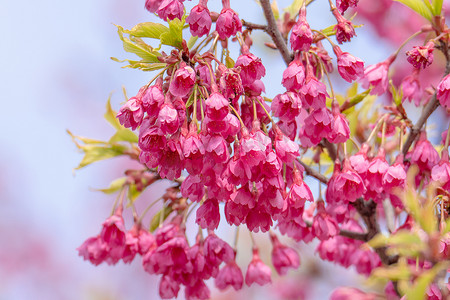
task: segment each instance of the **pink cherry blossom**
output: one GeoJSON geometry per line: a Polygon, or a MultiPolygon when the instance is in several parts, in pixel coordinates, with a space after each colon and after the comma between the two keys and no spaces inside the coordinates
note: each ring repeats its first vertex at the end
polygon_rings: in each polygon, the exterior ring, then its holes
{"type": "Polygon", "coordinates": [[[141,99],[136,97],[132,97],[121,107],[117,116],[120,123],[125,127],[134,130],[139,126],[140,126],[143,120],[144,116],[144,112],[141,99]]]}
{"type": "Polygon", "coordinates": [[[243,85],[249,85],[265,76],[266,72],[264,65],[262,63],[261,59],[249,52],[244,49],[243,54],[239,56],[235,64],[235,68],[240,67],[241,70],[240,75],[243,85]]]}
{"type": "Polygon", "coordinates": [[[351,82],[361,77],[364,73],[364,62],[360,59],[354,56],[347,52],[342,52],[338,46],[333,47],[333,49],[336,54],[337,58],[338,71],[342,78],[348,82],[351,82]]]}
{"type": "Polygon", "coordinates": [[[271,282],[271,268],[265,265],[259,257],[259,253],[257,249],[253,249],[253,256],[252,260],[249,265],[245,277],[245,283],[249,286],[255,283],[261,286],[271,282]]]}
{"type": "Polygon", "coordinates": [[[450,107],[450,74],[449,74],[442,79],[438,85],[437,88],[436,98],[438,99],[440,103],[443,107],[448,108],[450,107]]]}
{"type": "Polygon", "coordinates": [[[81,246],[77,248],[79,255],[83,257],[84,260],[89,260],[93,264],[97,266],[106,260],[107,254],[107,245],[99,236],[95,236],[97,237],[92,237],[86,240],[81,246]]]}
{"type": "Polygon", "coordinates": [[[308,51],[313,41],[313,34],[308,23],[306,19],[306,7],[302,7],[299,14],[299,18],[296,24],[293,26],[290,38],[290,42],[292,50],[297,51],[308,51]]]}
{"type": "Polygon", "coordinates": [[[161,19],[166,20],[172,20],[176,18],[180,20],[181,20],[184,12],[184,6],[180,0],[163,0],[161,4],[159,6],[156,12],[161,19]]]}
{"type": "Polygon", "coordinates": [[[430,41],[424,46],[414,46],[412,50],[406,52],[408,62],[412,64],[416,69],[424,69],[433,63],[433,58],[434,42],[430,41]]]}
{"type": "Polygon", "coordinates": [[[297,60],[293,60],[285,70],[283,73],[282,81],[282,85],[289,91],[298,93],[303,85],[305,80],[305,69],[301,61],[297,60]]]}
{"type": "Polygon", "coordinates": [[[212,230],[217,229],[220,221],[219,207],[217,199],[207,199],[197,210],[196,222],[200,227],[212,230]]]}
{"type": "Polygon", "coordinates": [[[242,30],[242,24],[236,12],[230,8],[229,0],[225,0],[223,8],[216,22],[216,29],[221,39],[225,39],[230,37],[236,34],[237,32],[242,30]]]}
{"type": "Polygon", "coordinates": [[[376,65],[371,65],[365,68],[364,74],[361,80],[363,88],[368,89],[371,85],[372,89],[370,94],[375,95],[381,95],[385,93],[387,89],[388,85],[388,72],[390,65],[393,61],[394,57],[391,57],[386,60],[380,63],[374,64],[376,65]]]}
{"type": "Polygon", "coordinates": [[[244,279],[242,273],[241,269],[239,268],[234,260],[230,260],[220,271],[215,279],[215,285],[221,290],[225,290],[228,286],[232,286],[236,291],[242,289],[244,279]]]}
{"type": "MultiPolygon", "coordinates": [[[[194,85],[196,77],[195,72],[190,66],[186,66],[185,64],[181,64],[179,69],[176,70],[170,85],[169,91],[175,96],[183,97],[187,95],[191,92],[192,88],[194,85]]],[[[179,0],[174,0],[177,1],[179,0]]]]}
{"type": "Polygon", "coordinates": [[[273,112],[274,116],[287,121],[292,121],[300,114],[300,110],[302,106],[301,100],[297,93],[291,92],[286,92],[282,94],[279,94],[273,98],[271,105],[271,109],[273,112]]]}
{"type": "Polygon", "coordinates": [[[283,275],[287,274],[288,269],[292,268],[293,269],[297,269],[300,264],[300,259],[297,252],[293,249],[281,243],[275,235],[271,233],[271,239],[273,247],[272,254],[272,262],[278,274],[283,275]]]}
{"type": "Polygon", "coordinates": [[[210,18],[210,13],[206,5],[208,0],[202,0],[199,4],[193,7],[189,15],[186,20],[190,27],[190,31],[192,35],[200,37],[209,33],[212,23],[211,16],[210,18]]]}

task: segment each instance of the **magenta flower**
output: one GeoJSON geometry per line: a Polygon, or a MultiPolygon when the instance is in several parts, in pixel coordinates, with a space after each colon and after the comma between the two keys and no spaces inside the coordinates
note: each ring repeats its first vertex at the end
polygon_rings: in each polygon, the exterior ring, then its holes
{"type": "Polygon", "coordinates": [[[272,254],[272,262],[278,274],[282,275],[286,275],[289,268],[296,269],[300,266],[300,258],[295,250],[281,243],[278,239],[274,233],[270,235],[273,247],[272,254]]]}
{"type": "Polygon", "coordinates": [[[220,39],[225,39],[236,34],[237,32],[242,30],[242,24],[236,12],[230,8],[229,0],[225,0],[227,1],[223,1],[223,8],[219,16],[216,21],[216,31],[218,32],[220,39]]]}
{"type": "Polygon", "coordinates": [[[245,223],[245,221],[250,210],[248,207],[249,206],[237,204],[234,201],[230,200],[226,202],[225,207],[225,216],[228,224],[233,225],[239,226],[241,224],[245,223]]]}
{"type": "Polygon", "coordinates": [[[275,128],[275,136],[274,147],[277,155],[281,160],[282,162],[286,163],[290,163],[292,162],[300,155],[299,150],[299,145],[284,135],[279,128],[275,128]]]}
{"type": "Polygon", "coordinates": [[[181,172],[184,168],[184,164],[180,142],[176,137],[172,136],[167,142],[166,147],[163,151],[163,153],[159,162],[159,168],[160,166],[159,173],[162,178],[166,178],[172,180],[181,176],[181,172]]]}
{"type": "Polygon", "coordinates": [[[122,258],[123,254],[126,244],[126,232],[122,215],[121,209],[119,208],[114,215],[110,216],[103,224],[102,230],[100,234],[100,239],[107,245],[107,249],[108,253],[105,261],[109,264],[115,264],[122,258]]]}
{"type": "Polygon", "coordinates": [[[334,118],[331,113],[327,108],[323,108],[312,111],[310,115],[305,119],[304,134],[310,139],[313,144],[317,145],[321,139],[329,137],[332,132],[334,125],[334,118]]]}
{"type": "Polygon", "coordinates": [[[265,76],[266,72],[264,65],[262,63],[261,59],[249,52],[244,49],[243,54],[239,56],[235,64],[235,68],[240,67],[241,70],[240,75],[243,85],[249,85],[265,76]]]}
{"type": "Polygon", "coordinates": [[[213,233],[210,233],[204,242],[204,252],[207,263],[217,267],[223,262],[233,261],[235,257],[235,253],[231,246],[219,238],[213,233]]]}
{"type": "Polygon", "coordinates": [[[193,299],[206,300],[211,298],[209,289],[203,280],[198,280],[192,285],[187,285],[185,289],[185,293],[186,299],[193,299]]]}
{"type": "MultiPolygon", "coordinates": [[[[223,96],[228,99],[233,99],[237,98],[244,93],[244,89],[241,78],[238,71],[233,68],[229,69],[223,66],[224,70],[220,78],[219,82],[219,86],[223,96]]],[[[221,69],[220,67],[219,65],[219,69],[221,69]]]]}
{"type": "Polygon", "coordinates": [[[337,57],[338,71],[342,78],[348,82],[351,82],[361,77],[364,73],[364,62],[360,59],[352,55],[347,52],[343,52],[337,45],[333,49],[337,57]]]}
{"type": "Polygon", "coordinates": [[[287,195],[287,206],[297,208],[303,208],[306,201],[313,202],[314,199],[311,191],[307,184],[303,180],[299,170],[295,169],[293,174],[294,178],[293,182],[287,195]]]}
{"type": "Polygon", "coordinates": [[[401,189],[403,189],[405,185],[406,175],[405,167],[403,163],[403,155],[399,155],[396,159],[395,163],[391,166],[389,166],[382,178],[382,183],[386,191],[391,192],[396,188],[401,189]]]}
{"type": "Polygon", "coordinates": [[[449,75],[445,76],[438,85],[437,88],[436,98],[438,99],[440,103],[443,107],[448,108],[450,107],[450,73],[449,75]]]}
{"type": "Polygon", "coordinates": [[[176,298],[180,289],[180,284],[176,281],[169,275],[163,275],[160,282],[159,287],[159,294],[162,299],[167,299],[176,298]]]}
{"type": "Polygon", "coordinates": [[[392,63],[394,58],[390,56],[386,61],[369,66],[365,68],[364,74],[361,79],[363,88],[368,89],[370,85],[372,88],[370,94],[375,95],[381,95],[385,93],[388,87],[388,72],[390,64],[392,63]]]}
{"type": "Polygon", "coordinates": [[[229,111],[229,103],[227,99],[225,99],[223,95],[217,92],[213,92],[205,102],[206,110],[206,114],[210,119],[215,120],[222,120],[225,118],[229,111]]]}
{"type": "Polygon", "coordinates": [[[175,96],[183,97],[187,95],[191,92],[193,85],[194,87],[196,77],[195,72],[191,67],[184,64],[180,64],[180,68],[176,71],[171,82],[169,89],[170,93],[175,96]]]}
{"type": "Polygon", "coordinates": [[[427,136],[425,131],[422,131],[418,140],[412,152],[411,158],[411,162],[418,165],[421,172],[430,172],[435,165],[439,162],[440,158],[438,153],[430,142],[428,141],[427,136]]]}
{"type": "Polygon", "coordinates": [[[385,156],[385,152],[384,148],[380,148],[378,154],[369,164],[366,176],[367,182],[369,183],[367,186],[368,192],[372,193],[369,195],[379,195],[384,192],[383,183],[383,177],[387,171],[390,165],[386,161],[385,156]]]}
{"type": "Polygon", "coordinates": [[[282,80],[282,85],[289,91],[298,93],[303,85],[305,80],[305,69],[301,61],[297,60],[292,61],[283,73],[282,80]]]}
{"type": "Polygon", "coordinates": [[[448,156],[448,153],[445,149],[442,153],[442,155],[441,159],[438,164],[437,164],[432,168],[431,172],[431,176],[432,180],[436,182],[446,190],[450,190],[450,164],[448,156]]]}
{"type": "Polygon", "coordinates": [[[334,29],[336,32],[336,38],[339,44],[350,41],[352,37],[356,36],[356,35],[352,22],[344,18],[337,10],[338,9],[333,9],[332,12],[338,22],[334,29]]]}
{"type": "Polygon", "coordinates": [[[217,229],[220,221],[220,217],[218,201],[215,199],[208,199],[197,209],[196,218],[196,222],[200,227],[210,229],[208,230],[213,230],[217,229]]]}
{"type": "Polygon", "coordinates": [[[434,56],[433,55],[434,46],[434,42],[430,41],[424,46],[414,46],[412,50],[406,52],[407,57],[407,61],[413,65],[416,69],[421,69],[421,68],[425,69],[428,66],[432,64],[434,56]]]}
{"type": "Polygon", "coordinates": [[[191,201],[198,202],[203,198],[204,194],[204,184],[200,176],[194,175],[190,175],[186,177],[186,178],[182,183],[180,188],[181,190],[182,196],[190,199],[191,201]]]}
{"type": "Polygon", "coordinates": [[[310,65],[307,68],[307,76],[304,84],[299,93],[302,97],[303,105],[305,109],[309,108],[316,109],[314,110],[325,108],[326,100],[329,96],[326,90],[326,86],[320,81],[316,78],[313,71],[310,65]]]}
{"type": "Polygon", "coordinates": [[[139,141],[138,145],[141,150],[148,151],[152,150],[157,151],[164,148],[166,144],[166,137],[160,128],[156,126],[150,124],[149,119],[145,119],[142,124],[139,131],[139,141]]]}
{"type": "Polygon", "coordinates": [[[132,97],[121,107],[117,116],[120,123],[125,127],[134,130],[139,126],[140,126],[143,120],[144,116],[144,112],[141,99],[136,97],[132,97]]]}
{"type": "Polygon", "coordinates": [[[156,12],[161,4],[162,2],[162,0],[146,0],[145,3],[145,7],[148,11],[152,13],[156,13],[156,12]]]}
{"type": "Polygon", "coordinates": [[[253,256],[252,260],[249,265],[245,277],[245,283],[250,287],[254,282],[261,286],[271,282],[271,269],[261,261],[258,251],[257,249],[253,249],[253,256]]]}
{"type": "Polygon", "coordinates": [[[337,198],[345,203],[350,202],[354,202],[358,198],[362,196],[366,191],[366,187],[361,177],[354,170],[351,166],[349,160],[346,159],[344,162],[344,167],[342,171],[337,174],[333,182],[334,193],[337,198]]]}
{"type": "Polygon", "coordinates": [[[349,7],[357,8],[356,7],[357,5],[359,0],[336,0],[336,5],[342,15],[349,7]]]}
{"type": "Polygon", "coordinates": [[[107,245],[99,236],[95,236],[97,237],[92,237],[86,240],[81,246],[77,248],[78,253],[79,251],[79,256],[82,256],[84,260],[89,260],[93,264],[97,266],[106,260],[108,252],[107,249],[107,245]]]}
{"type": "Polygon", "coordinates": [[[184,12],[184,6],[180,0],[163,0],[161,4],[159,6],[156,12],[161,19],[166,20],[172,20],[176,18],[180,20],[181,20],[184,12]]]}
{"type": "Polygon", "coordinates": [[[308,51],[313,41],[314,37],[310,27],[306,19],[306,7],[302,7],[299,13],[299,17],[297,23],[293,26],[290,38],[290,42],[292,50],[297,51],[308,51]]]}
{"type": "Polygon", "coordinates": [[[271,105],[271,109],[275,117],[282,119],[280,120],[293,121],[299,115],[302,107],[302,102],[300,98],[297,93],[291,92],[286,92],[282,94],[279,94],[273,98],[271,105]]]}
{"type": "Polygon", "coordinates": [[[330,142],[335,143],[343,143],[347,141],[349,139],[350,135],[350,130],[348,122],[344,115],[340,113],[339,109],[339,105],[337,101],[333,101],[332,104],[332,111],[334,118],[333,126],[332,131],[329,137],[328,138],[330,142]]]}
{"type": "Polygon", "coordinates": [[[210,13],[207,7],[207,0],[202,0],[199,4],[193,7],[189,15],[186,20],[190,27],[190,31],[193,36],[201,37],[201,36],[209,34],[212,23],[211,16],[210,18],[210,13]]]}
{"type": "Polygon", "coordinates": [[[317,213],[313,219],[312,230],[312,234],[316,236],[320,240],[326,240],[339,234],[339,227],[335,219],[332,218],[325,210],[323,201],[319,201],[317,205],[317,213]]]}
{"type": "Polygon", "coordinates": [[[150,118],[156,118],[163,103],[165,98],[162,89],[161,85],[157,83],[157,84],[154,85],[149,87],[145,92],[145,93],[142,98],[142,106],[144,110],[148,114],[150,118]]]}
{"type": "Polygon", "coordinates": [[[215,280],[215,285],[221,290],[225,290],[228,286],[232,286],[236,291],[242,289],[244,278],[243,280],[243,275],[241,270],[233,259],[228,262],[219,272],[215,280]]]}
{"type": "Polygon", "coordinates": [[[412,74],[404,78],[401,84],[401,88],[403,93],[403,100],[413,101],[414,99],[414,102],[417,107],[420,106],[422,97],[422,92],[418,76],[418,71],[419,70],[415,69],[412,74]]]}
{"type": "Polygon", "coordinates": [[[192,175],[200,174],[203,168],[203,157],[205,153],[205,148],[203,144],[202,140],[197,133],[196,125],[193,123],[191,123],[189,132],[186,137],[181,136],[181,144],[183,152],[185,163],[185,167],[189,174],[194,174],[192,175]]]}
{"type": "Polygon", "coordinates": [[[350,299],[367,300],[375,300],[377,296],[378,295],[372,294],[368,294],[361,291],[355,288],[345,287],[341,287],[335,290],[334,290],[330,297],[330,300],[346,300],[350,299]]]}

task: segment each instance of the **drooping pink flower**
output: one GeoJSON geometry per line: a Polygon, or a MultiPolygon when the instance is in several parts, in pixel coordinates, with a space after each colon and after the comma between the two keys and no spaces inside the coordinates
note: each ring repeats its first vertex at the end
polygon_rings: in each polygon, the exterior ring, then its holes
{"type": "Polygon", "coordinates": [[[204,35],[209,34],[212,23],[211,16],[210,18],[210,13],[207,7],[207,0],[201,0],[199,4],[193,7],[189,15],[186,20],[190,27],[190,31],[192,35],[200,37],[204,35]]]}
{"type": "Polygon", "coordinates": [[[413,65],[416,69],[424,69],[428,66],[432,64],[433,60],[433,58],[434,42],[430,41],[424,46],[414,46],[412,50],[406,52],[407,57],[407,61],[413,65]]]}
{"type": "Polygon", "coordinates": [[[190,93],[195,83],[195,72],[192,67],[188,66],[183,62],[177,70],[176,70],[172,80],[170,84],[169,90],[174,96],[183,97],[190,93]]]}
{"type": "Polygon", "coordinates": [[[139,131],[139,140],[138,145],[141,150],[147,151],[164,149],[166,142],[166,137],[162,131],[158,126],[151,125],[149,119],[145,119],[142,124],[139,131]]]}
{"type": "Polygon", "coordinates": [[[265,76],[266,72],[264,65],[262,63],[261,59],[257,57],[251,53],[244,47],[243,52],[238,58],[235,64],[235,68],[240,67],[241,69],[240,75],[243,85],[248,85],[252,84],[256,80],[258,80],[265,76]]]}
{"type": "Polygon", "coordinates": [[[220,221],[220,217],[218,201],[215,199],[208,199],[197,209],[196,222],[200,227],[210,229],[208,230],[213,230],[217,229],[220,221]]]}
{"type": "Polygon", "coordinates": [[[232,286],[236,291],[242,289],[244,278],[243,280],[243,275],[241,270],[233,259],[228,262],[219,272],[215,280],[215,286],[221,290],[225,290],[228,286],[232,286]]]}
{"type": "Polygon", "coordinates": [[[157,11],[163,0],[146,0],[145,3],[145,7],[149,12],[154,13],[157,11]]]}
{"type": "Polygon", "coordinates": [[[377,267],[381,266],[381,261],[377,253],[374,252],[369,250],[358,250],[353,256],[353,262],[355,266],[358,273],[368,276],[372,273],[373,269],[377,268],[377,267]]]}
{"type": "Polygon", "coordinates": [[[297,51],[308,51],[313,41],[314,37],[310,27],[306,19],[306,7],[302,6],[299,13],[299,17],[297,23],[293,26],[290,38],[290,42],[292,50],[297,51]]]}
{"type": "Polygon", "coordinates": [[[253,167],[265,161],[266,156],[269,149],[272,143],[271,139],[261,131],[257,131],[257,132],[249,134],[244,132],[242,138],[240,141],[240,146],[239,151],[242,161],[251,167],[253,167]]]}
{"type": "Polygon", "coordinates": [[[225,163],[230,159],[230,155],[227,143],[223,137],[219,135],[214,135],[212,136],[202,136],[203,143],[205,146],[205,152],[207,157],[204,161],[206,165],[207,162],[213,165],[219,163],[225,163]]]}
{"type": "Polygon", "coordinates": [[[228,262],[234,260],[235,256],[234,251],[231,246],[224,241],[217,237],[214,233],[210,233],[204,242],[204,251],[205,257],[208,263],[212,265],[217,267],[223,262],[228,262]]]}
{"type": "Polygon", "coordinates": [[[219,65],[219,70],[222,70],[222,74],[219,81],[219,86],[223,96],[228,99],[233,99],[237,98],[245,92],[243,87],[241,78],[238,71],[234,68],[227,68],[223,65],[219,65]]]}
{"type": "Polygon", "coordinates": [[[443,297],[441,292],[437,284],[433,283],[430,285],[429,285],[426,291],[427,300],[443,300],[443,297]]]}
{"type": "Polygon", "coordinates": [[[291,92],[286,92],[282,94],[279,94],[273,98],[271,105],[271,109],[275,117],[288,121],[292,121],[300,114],[300,110],[302,106],[302,102],[300,98],[297,93],[291,92]]]}
{"type": "Polygon", "coordinates": [[[344,167],[342,171],[337,173],[333,182],[334,196],[341,201],[345,203],[349,202],[353,202],[360,197],[366,192],[366,187],[361,177],[354,170],[350,164],[349,160],[345,159],[344,163],[344,167]]]}
{"type": "Polygon", "coordinates": [[[136,97],[132,97],[121,107],[117,116],[120,123],[125,127],[134,130],[139,126],[140,126],[143,120],[144,116],[144,112],[141,99],[136,97]]]}
{"type": "Polygon", "coordinates": [[[335,236],[339,234],[339,227],[337,223],[325,210],[323,201],[319,201],[317,205],[317,212],[313,219],[312,229],[312,233],[320,240],[325,240],[335,236]]]}
{"type": "Polygon", "coordinates": [[[342,78],[348,82],[351,82],[363,76],[364,72],[364,62],[360,59],[354,56],[347,52],[343,52],[338,46],[334,46],[333,49],[337,57],[337,61],[338,71],[342,78]]]}
{"type": "Polygon", "coordinates": [[[172,279],[170,275],[163,275],[161,278],[159,286],[159,294],[162,299],[167,299],[176,298],[180,289],[180,284],[174,280],[172,279]]]}
{"type": "Polygon", "coordinates": [[[305,69],[301,61],[297,60],[293,60],[285,70],[283,73],[282,80],[282,85],[289,91],[298,93],[303,85],[305,80],[305,69]]]}
{"type": "Polygon", "coordinates": [[[236,12],[230,8],[229,0],[225,0],[223,3],[223,8],[216,22],[216,31],[218,32],[220,39],[225,39],[236,34],[237,32],[242,30],[242,24],[236,12]]]}
{"type": "Polygon", "coordinates": [[[177,137],[172,136],[167,142],[166,146],[163,151],[163,153],[159,162],[159,173],[162,178],[166,178],[172,180],[181,176],[181,172],[184,168],[184,164],[180,142],[177,137]]]}
{"type": "Polygon", "coordinates": [[[363,143],[363,144],[357,154],[350,156],[349,160],[353,169],[360,175],[363,180],[366,178],[366,174],[370,163],[367,154],[369,150],[369,146],[367,143],[363,143]]]}
{"type": "Polygon", "coordinates": [[[411,157],[411,162],[418,165],[421,172],[430,172],[435,165],[439,162],[440,158],[438,153],[430,142],[428,141],[427,136],[424,130],[420,135],[419,139],[413,149],[411,157]]]}
{"type": "Polygon", "coordinates": [[[185,291],[186,300],[187,299],[193,299],[206,300],[211,298],[209,289],[203,280],[196,280],[194,284],[186,286],[185,291]]]}
{"type": "Polygon", "coordinates": [[[279,128],[275,128],[275,136],[274,147],[277,155],[281,160],[282,162],[286,163],[290,163],[296,159],[300,154],[299,151],[299,145],[284,135],[279,128]]]}
{"type": "Polygon", "coordinates": [[[167,96],[165,102],[162,106],[159,112],[158,116],[157,123],[164,135],[167,134],[173,134],[178,130],[180,125],[180,121],[178,116],[178,112],[175,108],[171,101],[167,100],[167,96]]]}
{"type": "Polygon", "coordinates": [[[442,79],[438,85],[437,88],[436,98],[438,99],[440,103],[443,107],[448,108],[450,107],[450,74],[449,74],[442,79]]]}
{"type": "Polygon", "coordinates": [[[351,300],[349,299],[356,300],[375,300],[377,296],[375,294],[371,294],[365,293],[355,288],[345,287],[341,287],[335,290],[334,290],[330,297],[330,300],[351,300]]]}
{"type": "Polygon", "coordinates": [[[380,148],[378,154],[370,163],[367,171],[366,178],[368,183],[366,187],[367,187],[367,193],[369,193],[369,196],[373,197],[377,199],[380,199],[383,192],[384,192],[383,181],[383,177],[387,170],[388,170],[389,166],[385,158],[385,152],[384,148],[380,148]]]}
{"type": "Polygon", "coordinates": [[[372,85],[372,89],[370,94],[379,96],[385,93],[387,89],[388,85],[388,71],[391,64],[395,58],[391,57],[386,60],[382,62],[378,63],[374,65],[371,65],[365,68],[364,74],[361,80],[363,88],[367,89],[372,85]]]}
{"type": "Polygon", "coordinates": [[[333,143],[343,143],[347,141],[349,139],[350,135],[350,130],[348,122],[344,115],[340,113],[338,101],[333,101],[332,104],[332,113],[334,117],[334,119],[332,131],[329,137],[328,138],[329,141],[333,143]]]}
{"type": "Polygon", "coordinates": [[[253,256],[252,260],[249,265],[245,277],[245,283],[250,287],[254,282],[261,286],[271,282],[271,269],[261,261],[258,251],[255,247],[253,250],[253,256]]]}
{"type": "Polygon", "coordinates": [[[204,183],[201,178],[200,176],[196,176],[190,175],[186,177],[186,178],[182,183],[180,189],[183,197],[189,198],[191,201],[198,202],[203,198],[204,194],[204,183]]]}
{"type": "Polygon", "coordinates": [[[215,120],[222,120],[225,118],[229,111],[229,103],[227,99],[221,94],[217,92],[213,92],[208,98],[205,102],[206,108],[206,114],[210,119],[215,120]]]}
{"type": "Polygon", "coordinates": [[[156,118],[163,103],[165,98],[162,90],[160,82],[158,80],[157,84],[150,86],[145,92],[142,98],[142,104],[144,111],[148,114],[151,119],[156,118]]]}
{"type": "Polygon", "coordinates": [[[279,275],[286,275],[289,268],[293,269],[297,269],[300,265],[300,258],[297,252],[292,248],[285,245],[280,242],[275,234],[270,235],[273,247],[272,252],[272,263],[276,270],[279,275]]]}
{"type": "Polygon", "coordinates": [[[403,100],[413,101],[413,99],[416,106],[420,106],[422,98],[422,92],[418,76],[418,69],[415,69],[411,75],[406,76],[403,80],[401,84],[401,88],[403,95],[403,100]]]}
{"type": "Polygon", "coordinates": [[[257,205],[254,209],[250,209],[246,217],[245,222],[247,226],[248,230],[249,230],[256,233],[260,231],[261,229],[261,232],[268,232],[273,224],[272,217],[262,205],[257,205]]]}
{"type": "Polygon", "coordinates": [[[106,262],[109,264],[114,264],[118,262],[122,257],[123,253],[126,243],[126,232],[122,215],[120,207],[113,215],[106,219],[103,225],[100,235],[101,240],[107,245],[107,253],[106,262]]]}
{"type": "Polygon", "coordinates": [[[329,96],[326,90],[326,86],[320,81],[316,78],[312,69],[311,65],[307,65],[307,75],[305,81],[305,83],[301,89],[299,93],[302,96],[303,106],[305,109],[310,108],[317,110],[325,107],[326,102],[326,98],[329,96]]]}
{"type": "Polygon", "coordinates": [[[138,236],[139,232],[137,225],[135,225],[127,232],[126,233],[126,241],[124,249],[122,256],[122,259],[124,263],[131,263],[139,251],[139,240],[138,236]]]}
{"type": "Polygon", "coordinates": [[[399,155],[393,165],[388,167],[388,168],[383,176],[382,183],[385,190],[389,192],[394,191],[392,190],[396,188],[400,189],[403,189],[405,185],[406,175],[405,167],[403,163],[403,155],[399,155]]]}
{"type": "Polygon", "coordinates": [[[341,44],[344,42],[348,42],[350,41],[352,37],[356,36],[356,35],[352,22],[346,19],[339,13],[337,9],[333,9],[332,12],[338,22],[334,29],[336,32],[336,38],[339,44],[341,44]]]}
{"type": "MultiPolygon", "coordinates": [[[[189,248],[188,244],[186,240],[185,236],[178,235],[170,239],[156,248],[143,257],[143,264],[145,271],[151,274],[166,274],[167,272],[184,270],[187,266],[188,258],[186,253],[189,248]]],[[[188,267],[192,268],[192,264],[188,267]]]]}
{"type": "Polygon", "coordinates": [[[197,133],[196,125],[192,122],[190,126],[190,130],[186,137],[182,136],[180,141],[181,143],[184,158],[185,162],[185,167],[189,174],[195,175],[200,174],[203,168],[203,160],[205,152],[205,148],[202,141],[201,137],[197,133]]]}
{"type": "Polygon", "coordinates": [[[86,240],[81,246],[77,248],[78,253],[79,251],[79,256],[82,256],[84,260],[89,260],[93,264],[97,266],[106,260],[107,254],[107,246],[105,242],[99,236],[95,236],[97,237],[92,237],[86,240]]]}
{"type": "Polygon", "coordinates": [[[355,8],[357,5],[359,0],[336,0],[336,5],[342,15],[349,7],[351,7],[355,8]]]}
{"type": "Polygon", "coordinates": [[[161,19],[166,20],[173,20],[176,18],[180,20],[181,20],[184,12],[184,7],[183,3],[179,0],[163,0],[161,4],[159,6],[157,11],[156,12],[161,19]]]}
{"type": "Polygon", "coordinates": [[[438,164],[434,165],[431,171],[431,176],[432,180],[436,182],[445,189],[448,190],[450,189],[450,164],[448,156],[448,152],[444,149],[442,153],[442,155],[441,159],[438,164]]]}
{"type": "Polygon", "coordinates": [[[310,139],[313,144],[317,145],[322,138],[326,138],[330,136],[332,129],[334,125],[334,119],[331,113],[328,109],[324,107],[324,108],[313,110],[309,116],[305,120],[304,130],[304,134],[310,139]]]}
{"type": "Polygon", "coordinates": [[[246,205],[236,204],[234,201],[230,200],[226,202],[224,212],[225,210],[225,216],[228,224],[233,225],[239,226],[241,224],[245,223],[245,221],[250,210],[248,206],[246,205]]]}

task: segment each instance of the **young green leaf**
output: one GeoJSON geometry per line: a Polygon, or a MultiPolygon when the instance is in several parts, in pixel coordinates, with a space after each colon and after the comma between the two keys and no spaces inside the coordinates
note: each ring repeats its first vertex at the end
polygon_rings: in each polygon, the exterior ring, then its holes
{"type": "Polygon", "coordinates": [[[162,24],[150,22],[143,22],[145,23],[140,23],[135,26],[130,30],[124,30],[123,32],[131,35],[137,37],[160,39],[161,35],[164,33],[169,32],[169,28],[162,24]]]}
{"type": "Polygon", "coordinates": [[[182,20],[176,19],[169,21],[169,31],[162,34],[161,33],[160,39],[161,43],[165,45],[173,46],[179,49],[183,48],[182,47],[182,43],[183,39],[182,34],[183,26],[185,22],[185,15],[182,20]]]}
{"type": "Polygon", "coordinates": [[[432,20],[432,13],[425,3],[424,2],[429,0],[421,1],[423,0],[394,0],[401,3],[408,7],[425,18],[430,21],[432,20]]]}
{"type": "Polygon", "coordinates": [[[440,16],[442,11],[443,1],[444,0],[433,0],[432,3],[432,11],[435,16],[440,16]]]}
{"type": "Polygon", "coordinates": [[[126,181],[126,177],[121,177],[111,182],[108,188],[102,189],[94,189],[97,191],[104,192],[102,193],[108,194],[112,194],[118,191],[122,188],[126,181]]]}

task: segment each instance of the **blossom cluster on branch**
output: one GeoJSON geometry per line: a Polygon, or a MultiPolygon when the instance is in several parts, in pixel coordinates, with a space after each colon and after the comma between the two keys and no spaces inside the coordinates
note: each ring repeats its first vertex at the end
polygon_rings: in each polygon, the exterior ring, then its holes
{"type": "MultiPolygon", "coordinates": [[[[299,252],[279,240],[280,233],[298,242],[318,241],[316,251],[321,259],[347,267],[353,266],[357,272],[386,284],[385,294],[390,299],[425,297],[436,300],[450,297],[447,279],[450,255],[450,222],[448,218],[450,190],[449,134],[444,134],[439,153],[427,137],[425,123],[435,109],[450,107],[450,75],[449,30],[442,15],[442,1],[410,1],[409,8],[427,21],[387,59],[374,65],[365,66],[363,60],[341,49],[338,44],[351,42],[356,36],[355,25],[344,15],[348,9],[357,9],[359,0],[329,0],[330,12],[337,24],[321,30],[312,29],[307,21],[308,1],[295,1],[282,16],[274,16],[275,5],[267,0],[259,1],[268,25],[254,24],[241,19],[228,0],[223,0],[221,13],[209,11],[206,0],[201,0],[187,13],[183,0],[146,0],[145,8],[162,19],[162,23],[142,22],[129,31],[117,26],[125,50],[140,56],[140,61],[126,60],[131,68],[159,72],[122,106],[117,114],[108,106],[107,119],[118,131],[107,143],[73,136],[85,156],[80,167],[101,159],[124,155],[140,163],[141,169],[129,170],[105,192],[119,192],[111,216],[105,221],[99,234],[86,240],[78,249],[80,255],[94,265],[132,262],[136,255],[141,256],[143,267],[148,273],[160,275],[159,293],[162,299],[176,298],[182,286],[187,299],[209,299],[210,291],[205,281],[213,277],[216,288],[223,290],[229,287],[239,290],[246,284],[269,284],[272,279],[270,262],[280,276],[300,266],[299,252]],[[263,30],[273,39],[269,46],[279,51],[286,65],[281,82],[286,91],[270,98],[262,79],[270,68],[252,53],[252,31],[263,30]],[[235,257],[242,251],[224,241],[216,230],[220,222],[249,232],[252,239],[251,260],[244,274],[235,257]],[[159,180],[168,180],[172,183],[162,196],[139,213],[134,206],[141,192],[159,180]],[[428,86],[426,94],[421,87],[420,72],[435,65],[436,49],[441,53],[442,75],[436,87],[428,86]],[[390,79],[393,64],[400,55],[405,55],[413,70],[396,88],[390,79]],[[273,248],[271,262],[263,261],[252,233],[267,233],[273,248]],[[352,84],[346,97],[335,93],[332,83],[334,68],[343,80],[352,84]],[[189,244],[186,235],[186,222],[193,211],[198,229],[194,244],[189,244]],[[423,110],[420,119],[414,124],[403,106],[404,101],[411,101],[423,110]],[[160,207],[147,229],[141,222],[154,205],[160,207]],[[133,226],[127,231],[123,217],[123,209],[133,210],[133,226]],[[313,193],[303,176],[315,178],[319,183],[319,193],[313,193]],[[378,96],[390,103],[383,108],[371,109],[378,96]],[[234,55],[229,48],[230,43],[238,43],[240,52],[234,55]],[[422,44],[403,50],[409,40],[418,41],[422,44]],[[159,48],[152,47],[143,38],[159,41],[159,48]],[[333,53],[329,53],[322,43],[329,43],[333,53]],[[183,39],[187,32],[188,27],[192,38],[183,39]],[[358,92],[358,81],[364,90],[358,92]],[[323,171],[330,168],[331,177],[323,171]]],[[[377,295],[347,288],[334,291],[332,299],[374,299],[377,295]]]]}

